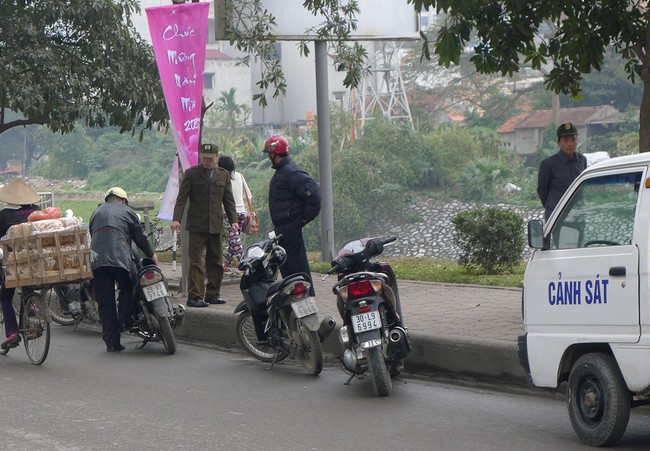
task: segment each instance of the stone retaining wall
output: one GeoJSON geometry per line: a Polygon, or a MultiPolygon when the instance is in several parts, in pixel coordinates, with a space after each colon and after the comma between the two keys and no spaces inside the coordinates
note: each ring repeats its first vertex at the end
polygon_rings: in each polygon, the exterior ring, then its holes
{"type": "MultiPolygon", "coordinates": [[[[437,259],[457,260],[459,256],[459,250],[453,245],[453,236],[455,229],[452,220],[457,213],[478,208],[497,207],[513,210],[523,218],[525,225],[530,219],[543,219],[543,209],[535,210],[529,210],[505,204],[489,205],[483,205],[469,204],[458,201],[449,201],[445,202],[431,199],[421,199],[404,213],[404,218],[419,218],[408,223],[399,223],[395,221],[377,222],[370,235],[397,236],[398,240],[392,245],[386,247],[383,255],[390,257],[423,257],[437,259]]],[[[526,246],[522,258],[528,258],[531,249],[526,246]]],[[[525,237],[526,232],[525,227],[522,233],[525,237]]]]}

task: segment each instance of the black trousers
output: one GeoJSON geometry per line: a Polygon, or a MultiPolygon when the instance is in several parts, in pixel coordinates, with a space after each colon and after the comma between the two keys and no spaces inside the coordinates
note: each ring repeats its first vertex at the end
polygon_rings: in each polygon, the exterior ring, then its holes
{"type": "MultiPolygon", "coordinates": [[[[284,278],[297,273],[306,273],[309,277],[311,282],[312,278],[309,265],[304,241],[301,228],[297,232],[290,235],[283,235],[283,236],[279,243],[287,252],[287,260],[285,264],[280,267],[280,271],[283,278],[284,278]]],[[[315,291],[312,281],[312,285],[309,291],[309,296],[315,296],[315,291]]]]}
{"type": "Polygon", "coordinates": [[[98,311],[102,325],[102,337],[107,346],[114,347],[120,345],[120,336],[122,324],[129,325],[133,312],[133,283],[129,271],[122,268],[105,266],[97,268],[93,270],[93,287],[95,298],[98,304],[98,311]],[[118,294],[119,307],[116,307],[115,290],[116,282],[119,288],[119,296],[118,294]]]}

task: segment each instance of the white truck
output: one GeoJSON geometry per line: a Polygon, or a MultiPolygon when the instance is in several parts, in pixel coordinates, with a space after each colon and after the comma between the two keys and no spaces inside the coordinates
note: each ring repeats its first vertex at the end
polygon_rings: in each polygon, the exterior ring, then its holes
{"type": "Polygon", "coordinates": [[[557,388],[563,381],[568,383],[568,412],[575,433],[582,442],[594,446],[608,446],[616,442],[625,432],[632,407],[650,403],[650,153],[608,159],[589,167],[573,182],[545,224],[538,220],[528,222],[528,243],[534,249],[525,273],[522,304],[525,334],[519,337],[519,356],[532,384],[539,387],[557,388]]]}

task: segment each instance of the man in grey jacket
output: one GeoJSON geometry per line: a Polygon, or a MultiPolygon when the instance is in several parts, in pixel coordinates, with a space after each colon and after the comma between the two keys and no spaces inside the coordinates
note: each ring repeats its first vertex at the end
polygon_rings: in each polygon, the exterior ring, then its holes
{"type": "Polygon", "coordinates": [[[92,214],[89,222],[91,237],[91,268],[93,272],[93,288],[102,326],[102,337],[107,347],[107,352],[117,352],[125,349],[120,342],[120,334],[123,326],[127,331],[131,325],[133,314],[133,301],[132,296],[133,280],[136,270],[131,244],[133,242],[149,257],[157,264],[158,260],[143,230],[137,214],[129,207],[127,194],[121,187],[112,187],[105,193],[105,203],[99,206],[92,214]],[[119,288],[119,315],[116,307],[115,290],[116,282],[119,288]]]}

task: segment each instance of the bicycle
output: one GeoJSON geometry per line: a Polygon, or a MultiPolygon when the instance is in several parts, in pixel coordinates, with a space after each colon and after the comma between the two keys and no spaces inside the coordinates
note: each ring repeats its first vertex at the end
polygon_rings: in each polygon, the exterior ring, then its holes
{"type": "MultiPolygon", "coordinates": [[[[18,318],[19,332],[22,338],[27,356],[32,363],[36,365],[42,364],[48,355],[50,342],[50,328],[51,318],[47,307],[41,295],[32,287],[20,287],[20,309],[18,318]]],[[[0,309],[0,333],[2,338],[6,336],[5,330],[4,317],[0,309]]],[[[0,349],[0,355],[6,355],[12,347],[5,349],[0,349]]]]}

